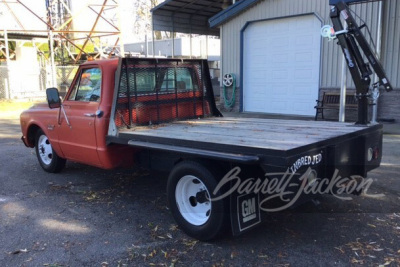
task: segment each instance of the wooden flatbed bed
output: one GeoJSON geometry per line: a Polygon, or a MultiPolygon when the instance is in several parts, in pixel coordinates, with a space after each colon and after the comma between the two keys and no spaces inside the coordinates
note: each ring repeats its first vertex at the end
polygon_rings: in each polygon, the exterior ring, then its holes
{"type": "MultiPolygon", "coordinates": [[[[275,156],[287,157],[326,145],[333,145],[369,132],[381,129],[382,125],[368,126],[357,126],[350,123],[328,122],[320,122],[300,120],[284,120],[270,119],[225,117],[223,118],[212,118],[178,121],[159,125],[134,127],[130,129],[120,129],[117,137],[113,139],[133,146],[194,154],[198,154],[202,151],[223,153],[232,155],[237,154],[243,157],[252,155],[275,156]]],[[[248,158],[243,161],[257,161],[257,158],[248,158]]]]}

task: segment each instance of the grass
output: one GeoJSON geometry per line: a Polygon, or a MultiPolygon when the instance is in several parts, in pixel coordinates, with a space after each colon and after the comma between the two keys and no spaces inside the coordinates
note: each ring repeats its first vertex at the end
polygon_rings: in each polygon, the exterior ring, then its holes
{"type": "Polygon", "coordinates": [[[33,105],[39,102],[24,100],[20,100],[16,101],[10,100],[0,100],[0,119],[18,119],[21,112],[25,110],[30,108],[33,105]]]}
{"type": "Polygon", "coordinates": [[[20,101],[4,100],[0,100],[0,112],[7,112],[22,111],[29,108],[34,104],[37,102],[29,101],[20,101]]]}

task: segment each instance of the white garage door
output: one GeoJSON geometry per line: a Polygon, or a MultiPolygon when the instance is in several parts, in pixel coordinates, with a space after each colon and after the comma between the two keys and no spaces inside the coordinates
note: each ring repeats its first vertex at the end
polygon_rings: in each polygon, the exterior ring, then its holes
{"type": "Polygon", "coordinates": [[[314,16],[310,15],[251,23],[244,32],[243,63],[243,105],[244,111],[284,114],[311,115],[315,114],[315,101],[318,97],[321,39],[320,34],[321,22],[314,16]]]}

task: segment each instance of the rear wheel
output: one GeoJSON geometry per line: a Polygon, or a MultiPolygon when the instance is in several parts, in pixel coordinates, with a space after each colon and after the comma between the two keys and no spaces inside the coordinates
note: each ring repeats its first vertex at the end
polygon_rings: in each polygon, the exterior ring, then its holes
{"type": "Polygon", "coordinates": [[[168,201],[171,212],[181,229],[190,236],[200,240],[210,240],[215,238],[219,235],[224,232],[226,224],[226,205],[224,200],[213,201],[212,198],[218,197],[212,194],[214,189],[217,185],[217,181],[214,174],[204,166],[196,162],[186,161],[178,164],[172,171],[168,179],[167,192],[168,201]]]}
{"type": "Polygon", "coordinates": [[[48,172],[53,173],[57,173],[61,171],[64,167],[66,163],[66,160],[58,156],[56,152],[54,151],[48,138],[41,129],[36,133],[35,144],[35,148],[37,157],[40,164],[43,169],[48,172]]]}

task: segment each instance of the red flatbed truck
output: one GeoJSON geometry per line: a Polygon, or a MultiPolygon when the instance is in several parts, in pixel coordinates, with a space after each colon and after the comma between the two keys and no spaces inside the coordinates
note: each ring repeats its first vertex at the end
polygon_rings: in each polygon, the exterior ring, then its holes
{"type": "MultiPolygon", "coordinates": [[[[358,193],[363,188],[363,179],[370,170],[379,167],[382,155],[382,125],[368,125],[364,112],[359,112],[358,124],[291,120],[266,119],[224,118],[216,107],[207,62],[203,60],[125,58],[88,62],[81,65],[62,103],[56,88],[47,89],[48,104],[37,105],[21,114],[22,139],[26,146],[35,147],[38,160],[44,171],[57,172],[62,170],[67,159],[105,169],[137,165],[151,169],[169,171],[167,190],[168,205],[180,228],[189,235],[201,240],[210,240],[229,229],[237,235],[261,223],[267,211],[276,211],[291,207],[318,193],[336,194],[346,190],[350,193],[358,193]]],[[[390,85],[379,63],[372,66],[380,72],[380,84],[390,89],[390,85]]],[[[363,88],[358,96],[361,104],[365,106],[363,88]]],[[[337,6],[346,11],[347,6],[341,1],[337,6]]],[[[350,31],[343,35],[351,35],[350,31]]]]}

